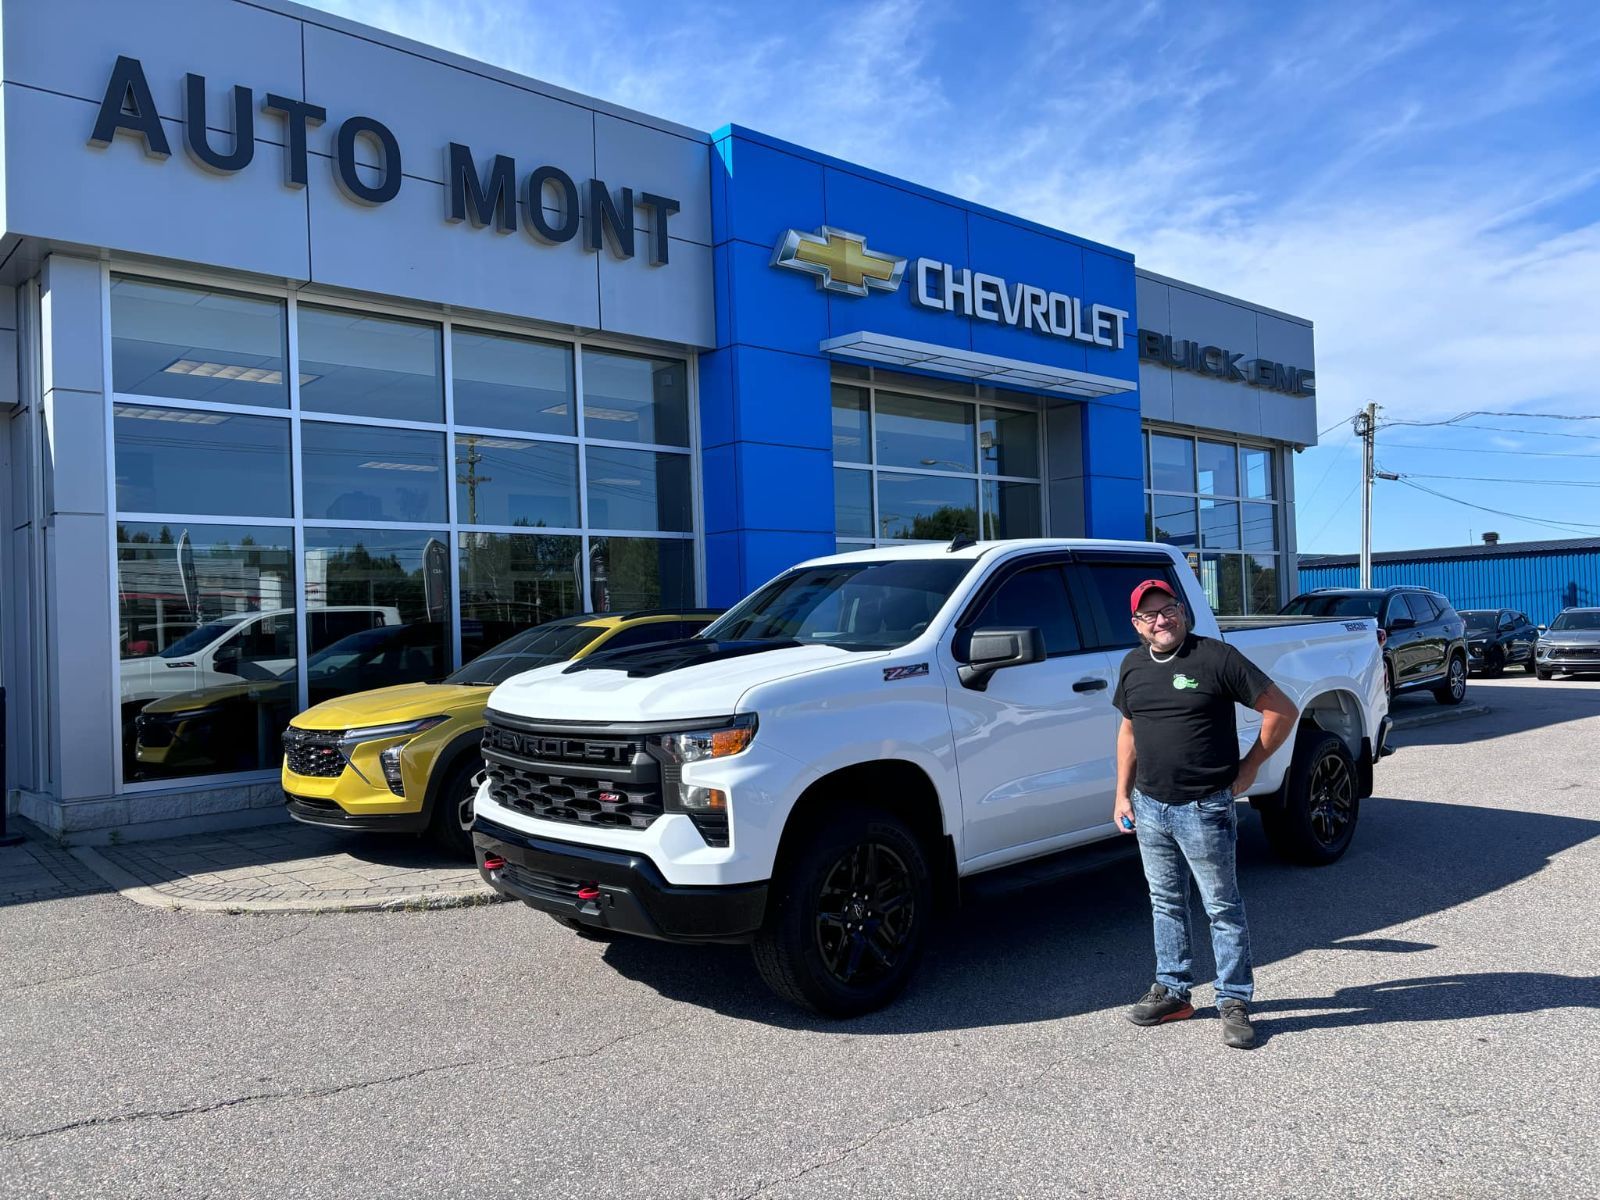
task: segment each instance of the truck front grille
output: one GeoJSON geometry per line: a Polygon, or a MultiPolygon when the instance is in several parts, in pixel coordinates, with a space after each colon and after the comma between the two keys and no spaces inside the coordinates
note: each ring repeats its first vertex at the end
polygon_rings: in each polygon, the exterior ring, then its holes
{"type": "Polygon", "coordinates": [[[490,796],[496,803],[538,819],[632,829],[646,829],[664,810],[660,764],[647,753],[641,738],[574,735],[571,731],[504,725],[491,716],[484,732],[483,747],[490,796]]]}
{"type": "Polygon", "coordinates": [[[331,778],[339,776],[344,771],[345,759],[339,748],[340,734],[334,731],[309,731],[290,726],[282,736],[287,767],[292,773],[303,776],[331,778]]]}

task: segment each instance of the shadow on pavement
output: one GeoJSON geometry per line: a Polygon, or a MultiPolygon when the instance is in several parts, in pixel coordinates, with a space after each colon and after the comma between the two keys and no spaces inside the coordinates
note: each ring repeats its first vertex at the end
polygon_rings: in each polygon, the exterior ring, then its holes
{"type": "Polygon", "coordinates": [[[1255,1006],[1253,1015],[1263,1040],[1281,1034],[1373,1024],[1450,1020],[1499,1015],[1527,1014],[1557,1008],[1600,1008],[1600,977],[1573,977],[1541,972],[1488,972],[1482,973],[1419,977],[1341,988],[1328,997],[1265,1001],[1255,1006]]]}
{"type": "MultiPolygon", "coordinates": [[[[744,947],[681,947],[633,939],[615,941],[604,951],[609,965],[666,996],[751,1021],[848,1035],[912,1033],[1004,1025],[1071,1016],[1132,1003],[1148,985],[1154,971],[1148,898],[1136,857],[1007,897],[968,904],[935,932],[920,973],[905,996],[887,1010],[854,1021],[835,1023],[798,1013],[765,990],[744,947]]],[[[1309,949],[1343,948],[1407,953],[1433,949],[1426,944],[1365,935],[1475,900],[1542,870],[1553,856],[1600,835],[1600,821],[1472,806],[1378,798],[1364,802],[1360,829],[1350,852],[1334,866],[1314,870],[1282,864],[1269,854],[1258,820],[1245,815],[1240,824],[1240,872],[1265,1012],[1272,1011],[1272,965],[1309,949]]],[[[1383,1012],[1418,1012],[1427,1000],[1401,995],[1397,991],[1355,1000],[1378,1021],[1383,1012]]],[[[1454,1010],[1460,1015],[1515,1001],[1510,983],[1454,1010]]],[[[1208,979],[1209,948],[1196,902],[1196,972],[1200,980],[1208,979]]],[[[1273,1018],[1280,1032],[1336,1017],[1273,1018]]],[[[1576,995],[1583,981],[1532,990],[1551,997],[1576,995]]]]}

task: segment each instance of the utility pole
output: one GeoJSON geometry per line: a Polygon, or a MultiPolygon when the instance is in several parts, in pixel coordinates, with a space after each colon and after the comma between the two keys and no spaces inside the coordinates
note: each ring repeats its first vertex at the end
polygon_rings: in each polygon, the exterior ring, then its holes
{"type": "Polygon", "coordinates": [[[1354,431],[1363,441],[1361,528],[1359,567],[1359,588],[1371,588],[1371,518],[1377,405],[1369,401],[1365,409],[1354,418],[1354,431]]]}

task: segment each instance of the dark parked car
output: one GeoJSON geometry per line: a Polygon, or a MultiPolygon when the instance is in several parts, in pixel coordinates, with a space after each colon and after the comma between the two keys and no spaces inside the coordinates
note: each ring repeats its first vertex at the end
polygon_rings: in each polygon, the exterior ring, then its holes
{"type": "Polygon", "coordinates": [[[1398,692],[1428,689],[1441,704],[1456,705],[1465,698],[1468,672],[1468,653],[1465,638],[1465,623],[1443,595],[1420,587],[1397,586],[1367,589],[1322,588],[1298,595],[1281,610],[1286,616],[1377,618],[1379,624],[1378,637],[1383,648],[1386,687],[1391,698],[1398,692]]]}
{"type": "Polygon", "coordinates": [[[1538,679],[1548,679],[1557,672],[1575,675],[1581,673],[1600,673],[1600,608],[1567,608],[1555,618],[1537,643],[1535,671],[1538,679]]]}
{"type": "Polygon", "coordinates": [[[1461,610],[1459,615],[1465,620],[1469,670],[1488,675],[1499,675],[1509,666],[1520,665],[1529,675],[1535,672],[1535,646],[1539,637],[1539,629],[1522,612],[1506,609],[1461,610]]]}

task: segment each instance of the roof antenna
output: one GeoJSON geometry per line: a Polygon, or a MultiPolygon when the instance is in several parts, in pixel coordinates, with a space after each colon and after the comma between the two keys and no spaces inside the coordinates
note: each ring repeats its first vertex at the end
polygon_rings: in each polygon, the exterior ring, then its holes
{"type": "Polygon", "coordinates": [[[952,539],[946,549],[946,553],[953,553],[978,544],[975,538],[964,532],[959,532],[952,539]]]}

